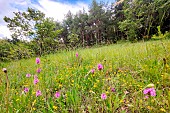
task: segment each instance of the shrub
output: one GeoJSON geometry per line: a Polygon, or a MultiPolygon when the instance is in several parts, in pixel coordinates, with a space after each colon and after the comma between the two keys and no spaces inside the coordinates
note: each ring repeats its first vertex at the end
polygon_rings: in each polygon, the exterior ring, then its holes
{"type": "Polygon", "coordinates": [[[30,48],[28,44],[21,42],[16,43],[18,44],[14,44],[7,40],[0,40],[0,49],[1,47],[0,52],[0,61],[4,61],[17,60],[25,58],[29,58],[35,55],[35,54],[30,48]]]}
{"type": "Polygon", "coordinates": [[[8,61],[12,58],[10,58],[11,53],[10,52],[12,47],[12,43],[11,45],[7,40],[0,40],[0,49],[1,47],[0,52],[0,61],[8,61]]]}
{"type": "Polygon", "coordinates": [[[152,39],[170,39],[170,32],[166,31],[165,34],[162,33],[160,29],[160,26],[157,26],[158,33],[152,36],[152,39]]]}

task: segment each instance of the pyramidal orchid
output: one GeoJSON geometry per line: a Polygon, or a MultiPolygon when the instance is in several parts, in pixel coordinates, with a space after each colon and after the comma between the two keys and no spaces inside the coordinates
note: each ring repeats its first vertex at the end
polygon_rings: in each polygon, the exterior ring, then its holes
{"type": "Polygon", "coordinates": [[[36,58],[36,64],[40,64],[40,58],[36,58]]]}

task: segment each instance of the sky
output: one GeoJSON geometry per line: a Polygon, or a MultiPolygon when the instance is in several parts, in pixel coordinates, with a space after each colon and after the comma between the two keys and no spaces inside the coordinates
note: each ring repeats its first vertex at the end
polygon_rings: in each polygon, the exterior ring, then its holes
{"type": "MultiPolygon", "coordinates": [[[[64,18],[66,16],[64,16],[69,10],[74,14],[80,10],[81,10],[84,8],[87,13],[88,9],[88,8],[92,1],[93,0],[0,0],[0,34],[0,38],[5,37],[6,37],[10,38],[10,34],[11,34],[7,27],[7,23],[5,23],[3,19],[5,15],[6,16],[11,18],[14,16],[13,12],[24,11],[26,11],[28,7],[34,8],[39,10],[45,13],[46,17],[53,17],[55,21],[59,21],[61,22],[64,18]]],[[[114,0],[102,0],[103,2],[107,2],[111,3],[116,1],[114,0]]],[[[101,0],[97,0],[95,1],[100,2],[101,0]]]]}

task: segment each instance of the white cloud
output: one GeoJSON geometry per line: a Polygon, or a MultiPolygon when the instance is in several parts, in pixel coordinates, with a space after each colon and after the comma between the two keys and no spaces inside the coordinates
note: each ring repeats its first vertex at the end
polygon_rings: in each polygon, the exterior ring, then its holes
{"type": "Polygon", "coordinates": [[[14,6],[16,5],[21,6],[22,4],[22,8],[24,7],[28,7],[28,4],[30,0],[0,0],[0,9],[1,7],[0,14],[0,38],[6,37],[11,38],[11,33],[7,27],[7,25],[4,20],[3,21],[4,16],[10,17],[10,18],[14,16],[13,12],[16,12],[20,10],[16,7],[14,6]]]}
{"type": "Polygon", "coordinates": [[[32,5],[37,8],[39,8],[37,9],[45,13],[47,17],[53,17],[55,21],[56,20],[61,21],[64,19],[64,15],[66,15],[67,14],[69,10],[74,14],[80,10],[83,10],[84,7],[85,11],[88,11],[88,4],[83,3],[81,2],[77,2],[77,3],[73,5],[73,4],[64,3],[51,1],[52,0],[40,0],[39,2],[41,6],[41,7],[36,5],[32,5]]]}
{"type": "Polygon", "coordinates": [[[8,26],[2,25],[0,25],[0,38],[5,38],[6,37],[10,38],[11,36],[10,35],[11,33],[7,27],[8,26]]]}
{"type": "Polygon", "coordinates": [[[12,16],[14,11],[16,11],[18,10],[10,6],[11,2],[10,0],[3,0],[1,1],[0,2],[0,9],[1,7],[0,14],[0,23],[1,25],[4,24],[3,17],[4,19],[4,15],[5,16],[11,17],[12,16]]]}
{"type": "MultiPolygon", "coordinates": [[[[67,14],[69,10],[74,14],[80,10],[83,10],[83,7],[85,11],[88,12],[88,3],[80,2],[79,1],[74,4],[72,4],[68,2],[58,2],[50,0],[38,0],[38,2],[34,3],[31,2],[31,0],[0,0],[0,9],[1,7],[0,14],[0,37],[6,37],[10,38],[10,32],[6,26],[8,24],[6,24],[3,19],[5,17],[3,16],[12,17],[14,16],[13,12],[22,11],[24,11],[29,7],[35,8],[45,13],[46,17],[53,17],[57,22],[57,20],[61,22],[64,18],[66,14],[67,14]]],[[[107,0],[109,1],[111,0],[107,0]]]]}
{"type": "Polygon", "coordinates": [[[1,6],[0,15],[0,37],[6,37],[10,38],[10,32],[6,26],[6,24],[3,19],[5,17],[3,16],[12,17],[14,16],[13,12],[22,11],[24,11],[29,7],[35,8],[41,11],[46,14],[47,17],[53,17],[54,19],[55,20],[62,21],[69,10],[74,14],[80,10],[83,10],[84,7],[85,11],[88,11],[88,4],[86,4],[82,2],[78,2],[75,4],[64,3],[52,1],[50,0],[38,0],[39,4],[35,4],[31,3],[31,0],[0,0],[0,8],[1,6]]]}

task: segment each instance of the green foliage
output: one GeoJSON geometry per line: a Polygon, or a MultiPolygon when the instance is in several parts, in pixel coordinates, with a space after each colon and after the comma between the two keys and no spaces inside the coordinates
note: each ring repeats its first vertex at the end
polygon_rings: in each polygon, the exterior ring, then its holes
{"type": "Polygon", "coordinates": [[[56,28],[55,24],[56,25],[53,19],[54,18],[48,18],[44,19],[41,23],[36,24],[35,28],[37,29],[37,34],[35,38],[33,40],[35,46],[34,48],[38,48],[38,50],[37,52],[37,49],[35,49],[36,51],[36,53],[39,52],[38,54],[40,55],[44,54],[48,54],[53,52],[53,53],[57,51],[59,43],[58,41],[59,41],[58,35],[62,33],[63,30],[61,29],[54,29],[56,28]],[[37,46],[39,47],[36,47],[37,46]]]}
{"type": "Polygon", "coordinates": [[[165,38],[169,39],[170,37],[170,32],[167,32],[166,30],[165,34],[162,33],[160,27],[161,26],[157,26],[158,33],[152,36],[152,39],[167,39],[165,38]]]}
{"type": "MultiPolygon", "coordinates": [[[[170,40],[164,40],[160,41],[156,41],[133,43],[116,44],[102,47],[86,49],[79,49],[75,51],[63,52],[57,54],[53,54],[41,57],[41,61],[40,64],[35,64],[35,58],[25,60],[25,59],[19,61],[4,63],[4,66],[6,66],[10,83],[9,92],[9,96],[6,97],[6,74],[0,71],[0,92],[0,112],[6,112],[6,98],[9,99],[9,112],[57,112],[55,113],[62,112],[89,112],[94,113],[103,112],[107,113],[112,112],[128,112],[132,113],[137,112],[143,113],[150,112],[161,113],[170,111],[170,93],[169,95],[170,86],[169,82],[170,78],[169,74],[170,72],[170,40]],[[146,87],[154,87],[156,91],[156,96],[149,96],[149,98],[145,98],[143,91],[146,87]],[[39,81],[36,85],[33,82],[35,73],[38,77],[39,81]],[[103,69],[99,71],[96,66],[100,63],[103,65],[103,69]],[[36,97],[36,90],[41,90],[42,94],[41,96],[36,97]],[[106,93],[107,97],[104,101],[101,97],[102,93],[106,93]],[[60,96],[58,99],[54,96],[56,92],[60,92],[60,96]],[[41,73],[36,73],[37,67],[42,69],[41,73]],[[28,92],[24,94],[24,88],[29,88],[28,92]],[[30,78],[25,77],[28,73],[32,74],[30,78]],[[91,69],[95,69],[94,74],[91,73],[91,69]],[[78,52],[78,58],[74,55],[78,52]],[[110,89],[112,88],[116,89],[113,91],[110,89]]],[[[5,67],[0,66],[1,69],[5,67]]]]}
{"type": "Polygon", "coordinates": [[[127,35],[127,39],[133,40],[137,39],[140,40],[140,39],[152,36],[152,35],[157,33],[156,28],[157,26],[161,26],[162,31],[170,30],[169,29],[169,27],[166,28],[165,26],[167,26],[169,22],[167,21],[170,21],[166,18],[169,18],[169,8],[168,3],[170,3],[166,0],[162,1],[163,0],[146,1],[142,0],[132,0],[134,1],[129,0],[125,0],[121,3],[122,4],[117,6],[120,6],[119,7],[115,7],[120,9],[116,13],[120,14],[115,16],[120,20],[118,20],[119,26],[119,30],[120,28],[121,32],[126,34],[127,35]],[[124,18],[119,19],[120,17],[121,16],[124,18]],[[122,9],[118,8],[121,7],[121,8],[122,9]]]}
{"type": "Polygon", "coordinates": [[[10,52],[11,53],[10,58],[11,56],[12,60],[17,60],[30,58],[34,56],[35,56],[35,54],[33,50],[29,47],[29,45],[22,43],[17,43],[17,45],[13,45],[13,47],[10,52]]]}
{"type": "Polygon", "coordinates": [[[42,19],[43,20],[45,16],[46,15],[38,10],[32,9],[33,8],[28,8],[26,12],[14,12],[14,15],[16,15],[12,18],[6,17],[5,15],[4,20],[4,21],[8,23],[7,27],[8,27],[10,31],[12,31],[13,34],[10,36],[12,37],[14,42],[17,42],[19,40],[28,40],[30,38],[34,37],[36,35],[36,31],[35,26],[36,24],[41,23],[42,19]]]}
{"type": "Polygon", "coordinates": [[[136,22],[129,20],[125,20],[125,21],[118,23],[120,24],[119,27],[122,32],[126,32],[125,33],[127,36],[127,40],[134,41],[136,38],[137,40],[137,33],[136,29],[138,28],[138,24],[136,22]]]}
{"type": "Polygon", "coordinates": [[[77,34],[73,34],[73,33],[68,36],[69,43],[71,47],[72,48],[76,47],[78,45],[79,39],[77,34]]]}
{"type": "MultiPolygon", "coordinates": [[[[58,35],[62,33],[62,29],[56,29],[56,22],[51,18],[45,18],[45,14],[44,14],[38,10],[32,9],[33,8],[28,8],[26,12],[14,12],[15,16],[13,18],[9,18],[5,16],[4,19],[8,24],[8,28],[13,32],[12,36],[13,40],[12,39],[13,43],[17,43],[17,42],[25,40],[28,41],[28,40],[32,41],[33,46],[32,46],[34,49],[34,53],[35,51],[36,55],[48,54],[53,52],[54,54],[58,48],[58,35]]],[[[20,55],[24,54],[26,53],[22,53],[20,55]]],[[[25,58],[25,56],[22,57],[25,58]]],[[[17,47],[16,49],[18,49],[17,47]]]]}
{"type": "Polygon", "coordinates": [[[10,52],[12,48],[12,43],[11,45],[8,41],[4,40],[0,40],[0,49],[1,47],[0,52],[0,61],[6,61],[11,60],[10,55],[11,53],[10,52]]]}
{"type": "Polygon", "coordinates": [[[165,32],[164,37],[168,39],[170,39],[170,32],[165,32]]]}
{"type": "Polygon", "coordinates": [[[17,60],[21,59],[30,58],[34,56],[35,55],[34,51],[30,48],[28,44],[21,42],[16,43],[18,44],[13,44],[7,40],[0,40],[0,49],[1,47],[0,52],[0,61],[4,61],[17,60]]]}
{"type": "MultiPolygon", "coordinates": [[[[21,52],[26,51],[27,55],[34,53],[34,55],[39,56],[47,54],[54,53],[59,50],[60,51],[68,47],[69,48],[84,47],[95,46],[114,43],[121,42],[120,40],[135,42],[143,39],[148,41],[153,35],[153,38],[169,38],[170,20],[170,0],[117,0],[117,2],[111,4],[102,2],[98,2],[95,0],[93,0],[89,7],[88,13],[83,9],[82,11],[78,11],[75,15],[70,11],[67,13],[63,22],[57,22],[52,19],[54,18],[46,18],[44,13],[41,12],[41,11],[29,8],[24,12],[14,12],[14,17],[10,18],[5,16],[4,20],[7,24],[7,26],[12,33],[12,39],[10,44],[15,44],[13,45],[8,45],[15,49],[14,50],[13,54],[15,53],[18,57],[15,59],[25,58],[26,54],[21,52]],[[30,41],[30,42],[22,46],[19,43],[23,41],[23,40],[30,41]],[[32,50],[30,54],[28,49],[27,52],[27,46],[32,50]],[[159,27],[157,31],[157,26],[161,26],[159,27]],[[17,48],[21,46],[22,49],[17,48]],[[25,55],[22,57],[18,55],[25,55]],[[26,50],[23,49],[26,46],[26,50]],[[19,51],[20,53],[14,52],[19,51]],[[60,42],[62,39],[62,43],[60,42]]],[[[4,60],[9,58],[5,58],[6,54],[10,54],[10,47],[5,48],[3,44],[2,56],[4,60]]]]}

